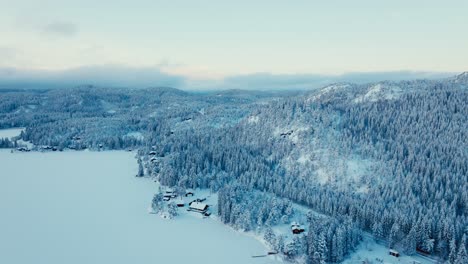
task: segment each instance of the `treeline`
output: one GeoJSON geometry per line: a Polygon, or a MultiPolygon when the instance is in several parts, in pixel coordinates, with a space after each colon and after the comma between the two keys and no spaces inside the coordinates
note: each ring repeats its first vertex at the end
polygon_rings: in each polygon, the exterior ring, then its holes
{"type": "Polygon", "coordinates": [[[317,264],[330,263],[341,263],[347,255],[355,249],[362,239],[361,233],[349,217],[345,217],[342,221],[335,218],[313,217],[309,217],[309,228],[306,240],[307,259],[309,263],[317,264]]]}
{"type": "Polygon", "coordinates": [[[271,226],[279,224],[289,224],[294,214],[294,210],[290,200],[277,198],[270,194],[251,190],[246,187],[239,184],[229,184],[218,190],[218,214],[222,222],[246,231],[255,230],[266,225],[271,226]]]}
{"type": "Polygon", "coordinates": [[[174,185],[182,183],[188,187],[206,187],[215,190],[235,180],[243,186],[287,198],[332,217],[349,216],[358,227],[388,241],[389,245],[410,254],[418,250],[436,255],[453,263],[455,256],[466,249],[462,240],[467,225],[468,183],[466,141],[468,108],[465,103],[468,99],[466,89],[449,82],[438,82],[420,83],[415,82],[407,84],[416,88],[389,100],[384,98],[356,103],[351,95],[341,96],[328,95],[322,99],[310,99],[316,97],[300,97],[274,101],[257,108],[250,114],[254,119],[247,118],[236,126],[204,131],[190,130],[168,137],[153,136],[153,143],[157,152],[164,157],[155,171],[163,184],[174,185]],[[342,167],[352,155],[373,161],[373,165],[368,174],[359,179],[354,179],[345,173],[342,167]],[[314,162],[299,164],[291,158],[299,156],[301,152],[310,153],[314,162]],[[318,169],[332,172],[324,182],[317,173],[318,169]],[[329,161],[320,164],[322,157],[331,154],[329,161]],[[366,191],[356,191],[359,183],[366,191]],[[314,153],[315,149],[320,149],[319,155],[314,153]]]}

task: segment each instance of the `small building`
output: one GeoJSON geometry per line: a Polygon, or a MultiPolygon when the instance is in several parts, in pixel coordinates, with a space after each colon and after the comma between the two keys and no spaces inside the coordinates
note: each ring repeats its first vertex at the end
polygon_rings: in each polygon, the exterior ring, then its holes
{"type": "Polygon", "coordinates": [[[185,205],[184,201],[182,200],[178,200],[176,203],[177,207],[184,207],[185,205]]]}
{"type": "Polygon", "coordinates": [[[201,202],[198,202],[194,201],[189,204],[189,208],[188,211],[192,211],[201,213],[203,214],[207,212],[209,206],[208,205],[201,202]]]}
{"type": "Polygon", "coordinates": [[[211,214],[211,212],[207,211],[204,213],[203,214],[204,217],[209,217],[211,214]]]}
{"type": "Polygon", "coordinates": [[[164,194],[163,196],[166,197],[166,196],[171,198],[175,198],[177,196],[174,190],[172,189],[167,189],[164,194]]]}
{"type": "Polygon", "coordinates": [[[156,151],[150,151],[149,154],[151,156],[153,156],[157,154],[156,151]]]}
{"type": "Polygon", "coordinates": [[[294,221],[291,225],[291,230],[293,234],[299,234],[304,232],[305,230],[302,226],[295,222],[294,221]]]}
{"type": "Polygon", "coordinates": [[[190,197],[188,196],[193,197],[194,196],[194,192],[192,191],[187,191],[185,195],[186,197],[190,197]]]}
{"type": "Polygon", "coordinates": [[[169,200],[176,197],[176,195],[174,194],[169,194],[171,193],[167,194],[169,193],[164,193],[163,196],[163,198],[167,198],[167,200],[169,200]]]}
{"type": "Polygon", "coordinates": [[[168,196],[164,196],[163,199],[163,201],[169,201],[171,198],[168,196]]]}
{"type": "Polygon", "coordinates": [[[391,249],[389,249],[389,255],[396,257],[400,257],[400,253],[398,251],[391,249]]]}

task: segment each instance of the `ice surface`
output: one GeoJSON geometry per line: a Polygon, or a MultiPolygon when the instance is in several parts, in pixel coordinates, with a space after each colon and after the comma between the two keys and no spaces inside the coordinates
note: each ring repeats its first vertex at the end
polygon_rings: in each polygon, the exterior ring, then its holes
{"type": "Polygon", "coordinates": [[[137,171],[137,164],[134,158],[135,153],[127,152],[86,152],[12,153],[8,150],[0,150],[0,263],[46,263],[50,264],[61,263],[101,263],[140,263],[272,263],[279,262],[271,257],[265,258],[251,258],[252,255],[265,254],[267,250],[259,241],[252,237],[235,231],[215,220],[209,218],[205,219],[187,214],[172,220],[163,219],[157,215],[148,213],[148,208],[158,185],[151,180],[133,177],[137,171]]]}

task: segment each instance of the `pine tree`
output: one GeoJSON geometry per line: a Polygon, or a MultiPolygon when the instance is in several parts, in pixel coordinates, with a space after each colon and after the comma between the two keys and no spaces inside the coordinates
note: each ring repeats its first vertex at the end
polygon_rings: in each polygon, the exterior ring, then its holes
{"type": "Polygon", "coordinates": [[[456,261],[457,255],[455,239],[456,238],[452,238],[449,245],[450,250],[448,258],[448,263],[453,264],[457,264],[456,261]]]}
{"type": "Polygon", "coordinates": [[[403,245],[403,250],[406,254],[410,255],[414,255],[416,252],[416,228],[417,227],[413,226],[408,234],[405,239],[403,245]]]}
{"type": "Polygon", "coordinates": [[[143,166],[142,161],[139,157],[138,160],[138,172],[137,176],[140,177],[144,176],[144,170],[143,166]]]}
{"type": "Polygon", "coordinates": [[[177,205],[173,202],[169,202],[171,203],[168,203],[167,207],[167,211],[169,216],[169,218],[173,218],[178,215],[178,209],[177,205]]]}
{"type": "Polygon", "coordinates": [[[272,227],[267,227],[264,234],[264,240],[271,246],[275,245],[276,243],[276,236],[271,228],[272,227]]]}
{"type": "Polygon", "coordinates": [[[395,222],[392,226],[392,228],[391,228],[388,240],[389,240],[389,244],[390,248],[394,247],[397,242],[399,235],[400,229],[399,224],[395,222]]]}
{"type": "Polygon", "coordinates": [[[459,248],[457,256],[455,263],[468,263],[468,257],[466,249],[466,235],[463,235],[459,248]]]}

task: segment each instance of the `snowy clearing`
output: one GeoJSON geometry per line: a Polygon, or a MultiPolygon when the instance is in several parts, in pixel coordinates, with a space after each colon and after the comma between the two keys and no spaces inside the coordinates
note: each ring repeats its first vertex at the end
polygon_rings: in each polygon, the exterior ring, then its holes
{"type": "Polygon", "coordinates": [[[20,135],[21,131],[22,131],[26,128],[11,128],[9,129],[0,129],[0,138],[6,138],[11,139],[20,135]]]}
{"type": "Polygon", "coordinates": [[[261,258],[251,258],[252,255],[266,254],[267,250],[261,243],[254,238],[236,231],[211,218],[203,219],[196,215],[184,214],[174,220],[167,220],[148,212],[152,196],[157,190],[157,184],[146,178],[136,178],[137,164],[134,158],[135,153],[127,152],[88,152],[12,153],[6,150],[0,150],[0,209],[2,213],[0,220],[0,263],[129,263],[278,263],[273,257],[261,258]]]}
{"type": "Polygon", "coordinates": [[[397,258],[393,256],[389,255],[389,250],[386,246],[376,243],[373,238],[368,235],[364,235],[364,239],[358,247],[356,251],[351,254],[342,264],[354,264],[358,263],[360,264],[367,260],[369,263],[382,264],[431,264],[436,262],[429,259],[424,258],[417,255],[413,256],[408,256],[400,253],[401,257],[397,258]]]}

